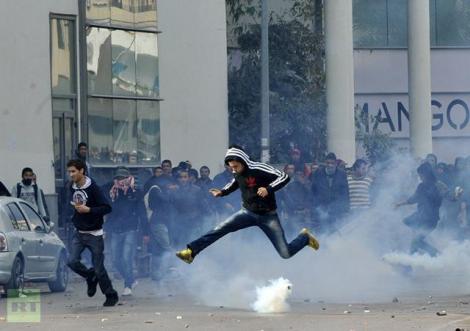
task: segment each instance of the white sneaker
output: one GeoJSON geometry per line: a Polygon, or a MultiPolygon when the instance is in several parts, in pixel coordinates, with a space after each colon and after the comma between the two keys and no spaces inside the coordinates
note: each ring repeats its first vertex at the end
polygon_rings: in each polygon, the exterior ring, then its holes
{"type": "Polygon", "coordinates": [[[131,286],[131,289],[134,289],[139,283],[136,279],[131,286]]]}
{"type": "Polygon", "coordinates": [[[123,292],[122,295],[123,296],[128,296],[132,295],[132,291],[131,288],[127,287],[125,287],[123,292]]]}

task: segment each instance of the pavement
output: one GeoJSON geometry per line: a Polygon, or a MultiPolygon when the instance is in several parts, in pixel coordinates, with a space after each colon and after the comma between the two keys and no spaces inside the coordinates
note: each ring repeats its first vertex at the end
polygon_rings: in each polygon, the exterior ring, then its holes
{"type": "MultiPolygon", "coordinates": [[[[250,331],[289,330],[343,330],[347,331],[372,330],[395,330],[399,331],[414,330],[470,330],[470,294],[459,297],[438,297],[391,298],[389,303],[337,303],[315,302],[308,299],[293,298],[290,302],[292,310],[288,313],[270,314],[258,314],[249,309],[236,309],[228,307],[208,307],[182,293],[177,286],[158,285],[148,279],[141,279],[132,296],[122,297],[118,306],[107,308],[102,307],[104,298],[99,291],[93,299],[86,296],[86,286],[82,280],[74,277],[65,293],[49,293],[45,285],[30,284],[27,288],[30,293],[33,288],[41,291],[35,300],[41,302],[32,308],[21,304],[12,309],[13,302],[5,298],[0,299],[0,330],[53,330],[70,331],[81,330],[201,330],[205,331],[236,330],[250,331]],[[41,319],[39,322],[31,322],[31,318],[41,319]]],[[[122,282],[116,281],[116,288],[122,292],[122,282]]]]}

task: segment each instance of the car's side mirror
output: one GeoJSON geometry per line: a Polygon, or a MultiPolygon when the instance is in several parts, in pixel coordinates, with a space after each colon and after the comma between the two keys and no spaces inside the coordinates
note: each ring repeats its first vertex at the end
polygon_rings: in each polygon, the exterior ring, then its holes
{"type": "Polygon", "coordinates": [[[42,233],[46,232],[46,230],[41,226],[39,225],[35,227],[34,230],[35,232],[42,233]]]}
{"type": "Polygon", "coordinates": [[[49,233],[52,232],[55,225],[55,224],[54,222],[50,222],[47,228],[47,232],[49,233]]]}

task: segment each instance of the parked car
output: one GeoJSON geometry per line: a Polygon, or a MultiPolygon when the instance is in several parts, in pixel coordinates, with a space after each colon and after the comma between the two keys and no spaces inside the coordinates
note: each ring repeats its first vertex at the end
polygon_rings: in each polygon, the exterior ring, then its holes
{"type": "Polygon", "coordinates": [[[67,252],[64,244],[53,230],[53,224],[48,225],[26,201],[20,199],[7,197],[0,197],[0,286],[4,286],[5,290],[22,288],[25,281],[32,282],[47,282],[52,292],[61,292],[65,291],[68,281],[67,252]]]}

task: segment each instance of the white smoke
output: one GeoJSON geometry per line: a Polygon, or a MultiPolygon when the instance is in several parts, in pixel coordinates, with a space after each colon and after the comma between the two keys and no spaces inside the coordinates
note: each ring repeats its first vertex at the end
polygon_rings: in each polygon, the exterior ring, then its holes
{"type": "MultiPolygon", "coordinates": [[[[202,252],[190,266],[179,262],[178,267],[185,280],[186,290],[201,303],[211,306],[227,306],[246,309],[257,299],[255,288],[265,285],[267,280],[276,278],[281,275],[296,285],[292,299],[346,303],[359,302],[389,302],[395,297],[412,296],[420,294],[434,295],[469,292],[470,288],[469,280],[470,266],[470,243],[455,243],[435,232],[428,241],[442,252],[437,258],[408,254],[413,233],[402,221],[404,217],[412,213],[417,206],[412,206],[395,209],[393,204],[408,197],[415,191],[418,182],[415,161],[409,158],[396,156],[385,172],[378,172],[379,188],[374,191],[374,207],[366,212],[351,214],[335,234],[319,237],[320,251],[315,251],[307,247],[289,260],[281,259],[265,235],[256,227],[243,230],[226,236],[202,252]],[[412,273],[404,272],[403,265],[407,265],[414,269],[412,273]]],[[[293,240],[297,233],[286,233],[287,241],[293,240]]]]}
{"type": "Polygon", "coordinates": [[[290,310],[290,306],[286,301],[292,292],[292,286],[291,282],[287,279],[281,277],[275,280],[270,280],[268,286],[258,287],[256,288],[257,298],[255,302],[251,306],[256,312],[261,313],[279,313],[286,312],[290,310]]]}

